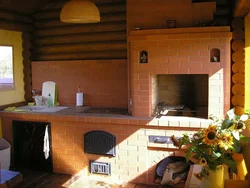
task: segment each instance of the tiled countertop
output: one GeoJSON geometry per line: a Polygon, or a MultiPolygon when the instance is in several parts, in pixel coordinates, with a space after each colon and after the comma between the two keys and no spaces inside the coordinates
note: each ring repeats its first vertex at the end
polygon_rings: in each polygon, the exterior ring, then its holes
{"type": "Polygon", "coordinates": [[[140,125],[157,126],[172,127],[170,128],[179,127],[194,128],[194,129],[198,128],[207,127],[209,123],[209,121],[205,119],[189,117],[175,116],[163,116],[159,118],[153,117],[136,117],[127,115],[117,114],[108,114],[86,113],[81,112],[90,107],[83,106],[83,107],[69,106],[65,109],[57,112],[50,113],[42,112],[35,112],[31,111],[25,112],[10,112],[0,111],[0,117],[7,117],[16,118],[21,120],[25,119],[25,120],[48,121],[68,121],[85,122],[100,123],[104,123],[111,124],[109,123],[121,124],[140,125]]]}

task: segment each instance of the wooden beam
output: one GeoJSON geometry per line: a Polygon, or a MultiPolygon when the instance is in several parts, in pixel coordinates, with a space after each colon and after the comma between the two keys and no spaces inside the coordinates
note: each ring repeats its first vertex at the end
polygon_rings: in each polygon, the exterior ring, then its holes
{"type": "MultiPolygon", "coordinates": [[[[37,28],[41,28],[58,27],[67,26],[71,26],[74,24],[70,23],[65,23],[60,21],[59,16],[57,19],[53,18],[46,20],[36,21],[34,25],[36,29],[37,28]]],[[[126,12],[119,12],[115,13],[111,13],[103,14],[101,16],[101,21],[100,23],[110,22],[119,21],[126,21],[126,12]]],[[[76,25],[75,23],[74,25],[76,25]]]]}
{"type": "Polygon", "coordinates": [[[94,59],[127,59],[127,51],[125,50],[121,50],[117,51],[111,50],[111,51],[93,52],[81,52],[67,53],[49,54],[34,54],[33,58],[32,56],[33,61],[44,61],[61,60],[80,60],[89,59],[87,60],[94,59]]]}
{"type": "Polygon", "coordinates": [[[44,54],[61,53],[65,53],[82,52],[86,52],[93,51],[91,52],[97,51],[116,50],[126,50],[127,46],[125,45],[127,45],[126,41],[117,41],[113,42],[101,42],[87,43],[69,44],[52,45],[48,45],[44,46],[34,47],[34,52],[37,53],[44,54]]]}
{"type": "Polygon", "coordinates": [[[112,31],[122,31],[126,30],[126,22],[109,22],[107,23],[88,24],[81,24],[68,26],[64,27],[56,28],[43,29],[37,30],[34,32],[35,35],[39,37],[58,35],[76,34],[83,33],[103,32],[112,31]]]}
{"type": "MultiPolygon", "coordinates": [[[[105,5],[105,4],[98,6],[99,11],[102,17],[102,14],[112,13],[119,12],[126,12],[126,4],[124,3],[120,3],[122,4],[111,4],[105,5]]],[[[48,19],[59,18],[60,16],[61,9],[56,9],[54,10],[46,11],[42,11],[34,15],[33,16],[35,20],[41,20],[48,19]]]]}
{"type": "Polygon", "coordinates": [[[31,24],[27,24],[18,22],[10,21],[11,20],[0,19],[0,29],[3,29],[15,31],[29,31],[27,32],[33,31],[33,26],[31,24]]]}
{"type": "Polygon", "coordinates": [[[250,10],[250,1],[248,0],[238,0],[235,7],[234,12],[234,17],[244,17],[250,10]]]}
{"type": "Polygon", "coordinates": [[[98,42],[105,41],[114,41],[121,40],[125,41],[126,39],[126,32],[125,30],[123,31],[119,31],[100,33],[92,33],[68,35],[55,36],[51,36],[38,38],[33,42],[38,46],[52,44],[61,44],[78,43],[89,42],[93,42],[100,41],[98,42]]]}
{"type": "MultiPolygon", "coordinates": [[[[60,1],[53,1],[50,3],[44,6],[41,10],[42,11],[47,11],[57,9],[62,9],[63,5],[67,2],[69,1],[67,0],[62,0],[60,1]]],[[[126,0],[93,0],[91,1],[97,5],[104,4],[108,4],[113,3],[111,4],[118,3],[126,3],[126,0]]]]}
{"type": "Polygon", "coordinates": [[[118,4],[106,4],[105,6],[105,4],[98,6],[97,6],[100,12],[100,14],[109,13],[119,12],[123,12],[126,11],[126,3],[120,3],[118,4]]]}
{"type": "Polygon", "coordinates": [[[0,19],[10,20],[11,21],[15,21],[23,23],[32,23],[33,21],[34,20],[30,17],[18,14],[5,10],[0,10],[0,19]]]}

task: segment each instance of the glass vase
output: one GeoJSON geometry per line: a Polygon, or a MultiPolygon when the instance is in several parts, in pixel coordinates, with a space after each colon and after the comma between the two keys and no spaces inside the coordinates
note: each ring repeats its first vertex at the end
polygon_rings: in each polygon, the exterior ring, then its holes
{"type": "Polygon", "coordinates": [[[222,165],[218,165],[215,170],[213,170],[208,167],[204,167],[207,174],[204,178],[202,182],[200,187],[203,188],[224,188],[224,168],[222,165]]]}

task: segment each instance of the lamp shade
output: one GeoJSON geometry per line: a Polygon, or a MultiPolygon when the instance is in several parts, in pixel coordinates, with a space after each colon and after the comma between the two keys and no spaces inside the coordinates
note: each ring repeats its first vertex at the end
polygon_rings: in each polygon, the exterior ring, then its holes
{"type": "Polygon", "coordinates": [[[60,19],[62,22],[73,23],[95,23],[100,22],[100,14],[98,9],[94,3],[87,0],[72,0],[68,2],[63,6],[63,7],[60,14],[60,19]]]}

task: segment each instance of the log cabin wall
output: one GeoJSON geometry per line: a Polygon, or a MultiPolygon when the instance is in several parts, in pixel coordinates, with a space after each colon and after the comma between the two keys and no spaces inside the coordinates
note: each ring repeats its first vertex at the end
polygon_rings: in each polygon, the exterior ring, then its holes
{"type": "Polygon", "coordinates": [[[181,28],[194,26],[198,21],[202,21],[213,20],[213,15],[216,10],[216,2],[212,2],[192,3],[192,0],[163,0],[165,1],[159,0],[127,0],[127,31],[131,30],[132,28],[153,29],[161,29],[168,28],[167,20],[174,20],[176,23],[176,27],[181,28]]]}
{"type": "MultiPolygon", "coordinates": [[[[31,71],[30,50],[31,47],[30,38],[33,31],[33,20],[31,17],[17,12],[0,9],[0,29],[7,30],[15,31],[19,31],[22,32],[22,37],[23,41],[22,46],[23,53],[22,51],[23,58],[23,62],[24,70],[23,68],[24,76],[24,80],[25,86],[24,84],[25,95],[24,97],[26,101],[30,101],[32,99],[31,92],[32,85],[31,80],[31,71]]],[[[11,104],[14,105],[16,104],[11,104]]]]}
{"type": "Polygon", "coordinates": [[[233,35],[232,44],[232,73],[232,94],[231,101],[232,105],[235,109],[235,114],[240,115],[244,112],[245,94],[244,90],[245,86],[245,51],[244,53],[245,47],[245,39],[244,22],[244,18],[240,17],[237,17],[232,20],[232,31],[233,35]]]}
{"type": "Polygon", "coordinates": [[[127,59],[126,32],[126,0],[92,0],[97,6],[101,15],[101,22],[90,24],[78,24],[62,23],[60,20],[60,12],[63,6],[68,1],[62,0],[58,1],[53,1],[44,7],[37,13],[33,15],[34,19],[34,39],[33,37],[34,46],[32,52],[32,60],[35,61],[68,60],[105,59],[127,59]]]}

